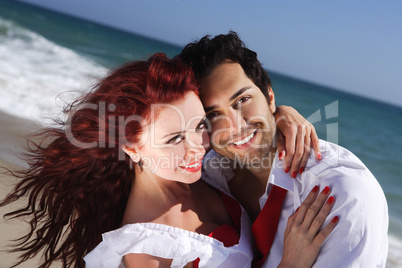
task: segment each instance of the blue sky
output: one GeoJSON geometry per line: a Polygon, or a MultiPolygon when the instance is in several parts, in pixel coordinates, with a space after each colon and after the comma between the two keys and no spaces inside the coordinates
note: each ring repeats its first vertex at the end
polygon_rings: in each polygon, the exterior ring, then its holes
{"type": "Polygon", "coordinates": [[[187,43],[208,34],[214,35],[236,30],[248,46],[257,52],[265,68],[291,76],[397,105],[402,107],[402,1],[373,1],[369,0],[351,1],[314,1],[222,0],[144,0],[140,1],[126,0],[22,0],[26,2],[38,5],[125,30],[183,46],[187,43]]]}

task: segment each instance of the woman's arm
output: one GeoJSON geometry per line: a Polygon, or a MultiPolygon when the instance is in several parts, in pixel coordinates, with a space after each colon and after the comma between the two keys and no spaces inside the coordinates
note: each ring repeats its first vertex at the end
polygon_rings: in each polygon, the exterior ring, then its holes
{"type": "Polygon", "coordinates": [[[316,159],[319,160],[321,159],[318,136],[317,135],[314,126],[310,123],[293,108],[289,106],[280,106],[276,108],[275,117],[278,130],[277,137],[277,146],[280,160],[284,160],[284,166],[285,172],[288,172],[294,178],[299,173],[301,174],[304,170],[311,152],[311,146],[314,151],[316,159]]]}
{"type": "Polygon", "coordinates": [[[146,254],[139,254],[132,253],[128,254],[123,257],[123,261],[126,268],[135,268],[139,267],[156,268],[162,268],[166,267],[167,268],[171,266],[172,260],[157,257],[146,254]]]}
{"type": "MultiPolygon", "coordinates": [[[[132,254],[128,254],[123,257],[123,261],[126,268],[136,268],[140,267],[155,268],[167,268],[171,267],[172,260],[157,257],[146,254],[138,254],[130,253],[132,254]]],[[[183,268],[191,268],[193,267],[193,263],[191,262],[184,266],[183,268]]]]}

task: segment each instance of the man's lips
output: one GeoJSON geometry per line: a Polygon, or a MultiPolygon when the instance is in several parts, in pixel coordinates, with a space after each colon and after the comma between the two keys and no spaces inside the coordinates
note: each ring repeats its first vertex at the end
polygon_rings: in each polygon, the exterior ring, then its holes
{"type": "Polygon", "coordinates": [[[257,130],[254,130],[252,133],[244,137],[243,135],[242,139],[241,139],[234,141],[230,142],[229,145],[236,147],[243,147],[243,146],[251,144],[253,142],[257,132],[257,130]]]}

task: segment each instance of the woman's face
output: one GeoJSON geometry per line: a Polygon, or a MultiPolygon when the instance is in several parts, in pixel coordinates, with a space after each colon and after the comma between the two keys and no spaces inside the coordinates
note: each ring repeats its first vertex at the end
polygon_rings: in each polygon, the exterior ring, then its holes
{"type": "Polygon", "coordinates": [[[177,181],[185,183],[192,183],[198,180],[201,175],[201,161],[205,153],[205,148],[209,145],[209,141],[204,122],[205,118],[205,113],[199,97],[193,92],[188,92],[184,98],[169,104],[160,104],[154,105],[151,109],[151,123],[145,127],[136,151],[143,164],[143,172],[145,172],[150,176],[156,176],[168,180],[177,181]]]}

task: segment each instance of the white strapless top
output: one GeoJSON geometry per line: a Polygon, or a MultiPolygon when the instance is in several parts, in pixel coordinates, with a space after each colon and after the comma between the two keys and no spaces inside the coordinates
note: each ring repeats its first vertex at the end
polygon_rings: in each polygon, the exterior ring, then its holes
{"type": "Polygon", "coordinates": [[[102,234],[103,241],[93,250],[84,257],[87,268],[119,268],[124,267],[122,260],[123,256],[130,253],[145,253],[154,256],[173,260],[171,267],[182,267],[198,258],[200,258],[199,267],[251,267],[251,263],[253,258],[253,240],[251,230],[251,222],[246,212],[242,208],[240,228],[240,238],[238,244],[226,248],[223,243],[211,237],[182,229],[162,224],[150,223],[142,223],[128,224],[118,229],[102,234]]]}

